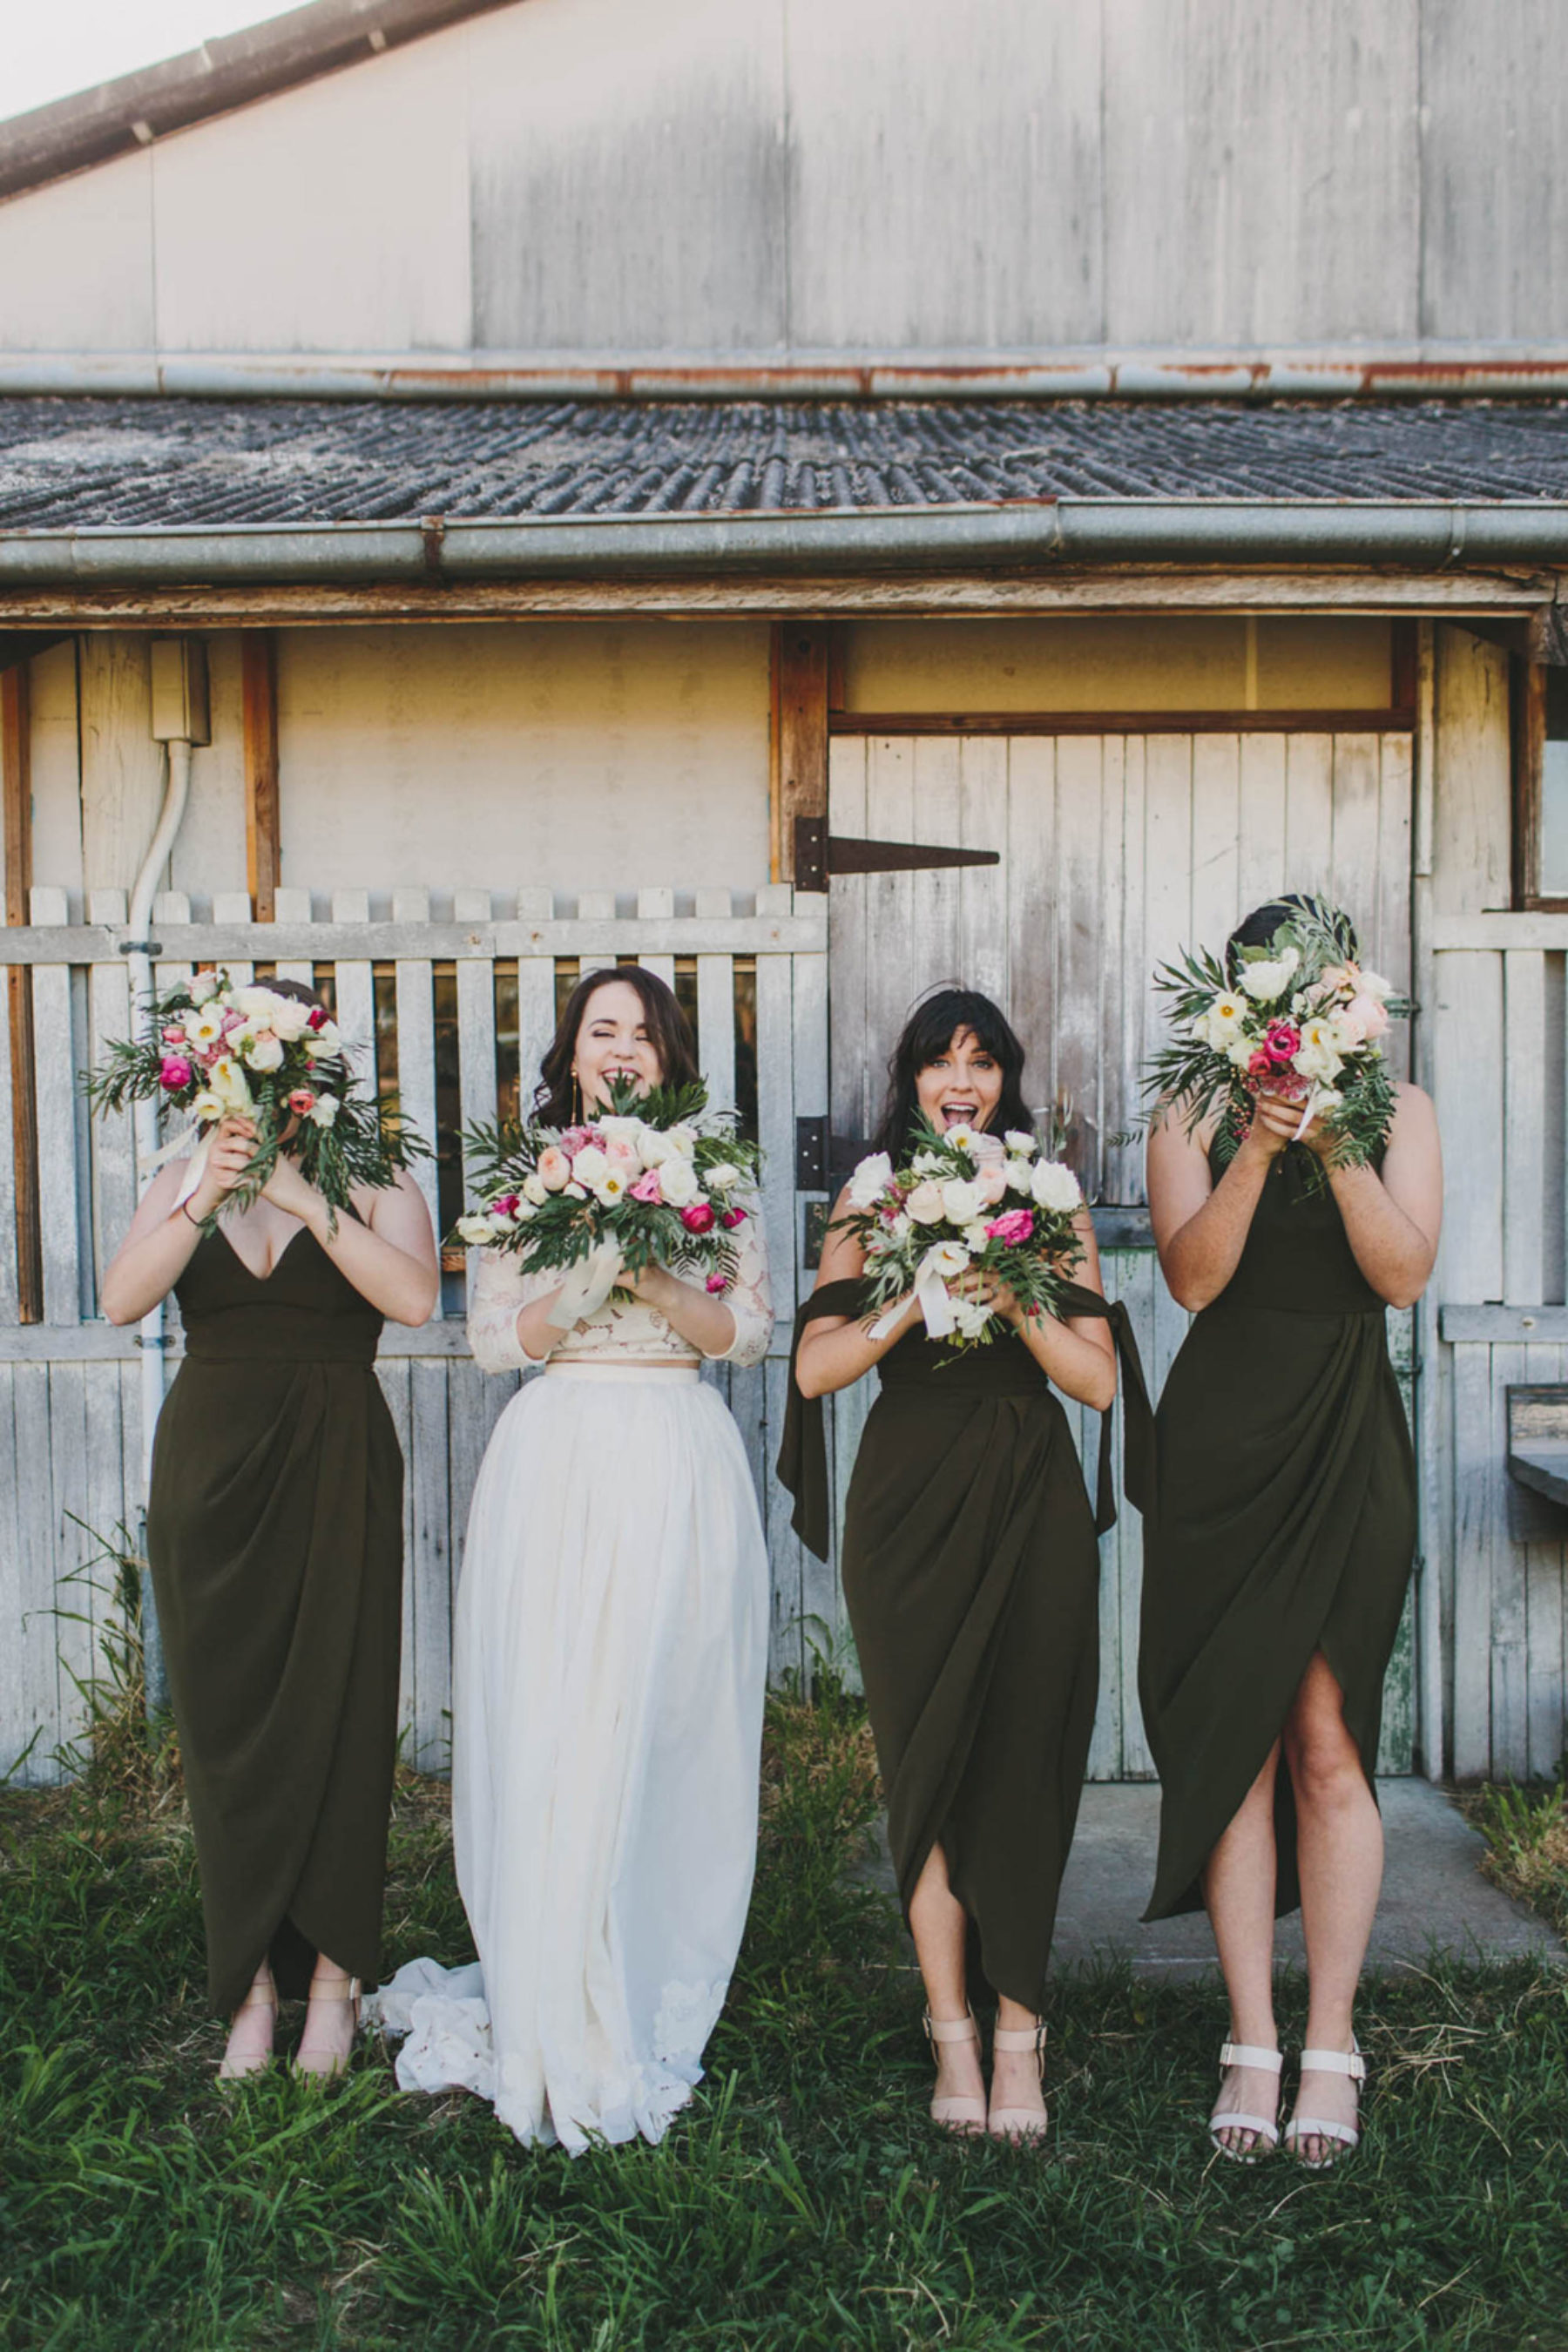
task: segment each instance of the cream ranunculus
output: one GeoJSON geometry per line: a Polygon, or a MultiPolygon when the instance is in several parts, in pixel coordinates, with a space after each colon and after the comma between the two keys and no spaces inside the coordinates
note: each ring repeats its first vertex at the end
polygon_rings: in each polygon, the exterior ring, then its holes
{"type": "Polygon", "coordinates": [[[946,1217],[956,1225],[963,1226],[975,1220],[984,1203],[980,1189],[974,1182],[953,1179],[942,1185],[942,1195],[946,1217]]]}
{"type": "Polygon", "coordinates": [[[1006,1130],[1004,1140],[1007,1152],[1017,1157],[1031,1158],[1037,1150],[1037,1139],[1031,1134],[1022,1130],[1006,1130]]]}
{"type": "Polygon", "coordinates": [[[961,1241],[944,1240],[934,1244],[924,1254],[918,1270],[920,1276],[934,1272],[945,1282],[954,1279],[965,1273],[971,1262],[971,1253],[961,1241]]]}
{"type": "Polygon", "coordinates": [[[602,1115],[594,1122],[605,1142],[616,1141],[631,1143],[640,1148],[645,1123],[634,1115],[602,1115]]]}
{"type": "Polygon", "coordinates": [[[942,1222],[946,1213],[942,1187],[929,1180],[916,1186],[907,1198],[904,1204],[907,1214],[918,1224],[928,1225],[942,1222]]]}
{"type": "Polygon", "coordinates": [[[645,1170],[661,1167],[676,1156],[675,1150],[663,1131],[653,1128],[644,1127],[637,1139],[638,1154],[645,1170]]]}
{"type": "Polygon", "coordinates": [[[285,1048],[281,1039],[269,1032],[265,1032],[248,1041],[244,1056],[255,1069],[264,1072],[275,1070],[281,1066],[285,1057],[285,1048]]]}
{"type": "Polygon", "coordinates": [[[305,1033],[309,1024],[311,1008],[301,1002],[279,996],[276,1002],[270,1024],[275,1034],[286,1043],[296,1043],[305,1033]]]}
{"type": "Polygon", "coordinates": [[[338,1097],[329,1095],[321,1095],[308,1115],[311,1122],[323,1129],[330,1129],[335,1124],[340,1109],[340,1103],[338,1097]]]}
{"type": "Polygon", "coordinates": [[[679,1209],[691,1204],[698,1197],[700,1188],[697,1173],[689,1159],[676,1155],[663,1164],[659,1172],[659,1182],[665,1203],[679,1209]]]}
{"type": "Polygon", "coordinates": [[[469,1246],[486,1246],[493,1241],[496,1230],[489,1217],[481,1214],[468,1214],[458,1219],[457,1229],[460,1238],[469,1246]]]}
{"type": "Polygon", "coordinates": [[[1032,1180],[1032,1168],[1028,1160],[1016,1156],[1008,1159],[1005,1164],[1006,1181],[1010,1189],[1026,1195],[1031,1192],[1032,1180]]]}
{"type": "Polygon", "coordinates": [[[1081,1204],[1081,1190],[1072,1171],[1058,1162],[1045,1160],[1038,1162],[1033,1171],[1031,1191],[1036,1203],[1046,1211],[1061,1213],[1070,1213],[1081,1204]]]}
{"type": "Polygon", "coordinates": [[[548,1191],[538,1172],[530,1172],[523,1180],[521,1188],[522,1196],[535,1207],[542,1205],[549,1198],[548,1191]]]}
{"type": "Polygon", "coordinates": [[[741,1171],[735,1164],[725,1161],[715,1164],[708,1170],[706,1179],[710,1189],[727,1192],[740,1181],[741,1171]]]}
{"type": "Polygon", "coordinates": [[[865,1210],[872,1206],[891,1183],[893,1171],[889,1156],[885,1151],[870,1155],[857,1164],[848,1187],[851,1205],[858,1210],[865,1210]]]}
{"type": "Polygon", "coordinates": [[[678,1124],[664,1131],[674,1151],[689,1160],[693,1155],[700,1139],[696,1129],[688,1124],[678,1124]]]}
{"type": "Polygon", "coordinates": [[[197,1007],[205,1006],[225,983],[225,976],[212,971],[201,971],[195,974],[190,983],[190,992],[194,1003],[197,1007]]]}
{"type": "Polygon", "coordinates": [[[1303,1028],[1300,1045],[1292,1058],[1293,1066],[1300,1075],[1319,1084],[1329,1084],[1339,1075],[1344,1066],[1339,1047],[1341,1041],[1336,1023],[1330,1019],[1310,1021],[1303,1028]]]}
{"type": "Polygon", "coordinates": [[[1295,947],[1287,947],[1279,959],[1252,959],[1242,963],[1239,978],[1240,988],[1256,1003],[1270,1003],[1283,993],[1300,963],[1300,952],[1295,947]]]}
{"type": "Polygon", "coordinates": [[[607,1172],[610,1164],[605,1152],[597,1145],[589,1144],[584,1146],[572,1159],[572,1175],[575,1181],[591,1191],[607,1172]]]}

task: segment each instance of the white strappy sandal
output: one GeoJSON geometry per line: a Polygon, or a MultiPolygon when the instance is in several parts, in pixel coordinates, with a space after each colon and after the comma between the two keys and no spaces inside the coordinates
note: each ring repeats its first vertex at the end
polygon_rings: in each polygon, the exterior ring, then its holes
{"type": "MultiPolygon", "coordinates": [[[[1280,2139],[1277,2120],[1238,2111],[1215,2109],[1208,2123],[1209,2138],[1217,2152],[1229,2160],[1254,2166],[1273,2153],[1280,2139]],[[1257,2135],[1258,2144],[1247,2148],[1232,2147],[1219,2136],[1225,2131],[1249,2131],[1257,2135]]],[[[1277,2049],[1226,2042],[1218,2056],[1221,2078],[1231,2066],[1247,2066],[1279,2076],[1283,2054],[1277,2049]]]]}
{"type": "MultiPolygon", "coordinates": [[[[988,2112],[984,2099],[972,2095],[943,2095],[932,2096],[930,2111],[932,2122],[942,2128],[959,2137],[984,2134],[988,2112]]],[[[922,2021],[928,2042],[933,2045],[973,2040],[978,2048],[981,2040],[978,2025],[971,2011],[963,2020],[941,2021],[932,2018],[928,2009],[922,2021]]]]}
{"type": "MultiPolygon", "coordinates": [[[[1359,2145],[1361,2135],[1359,2126],[1302,2114],[1298,2105],[1286,2127],[1284,2138],[1287,2150],[1309,2170],[1329,2169],[1345,2161],[1359,2145]],[[1309,2137],[1339,2143],[1342,2152],[1310,2158],[1300,2153],[1300,2141],[1309,2137]]],[[[1348,2077],[1360,2085],[1366,2078],[1366,2063],[1353,2035],[1350,2053],[1327,2049],[1303,2048],[1300,2058],[1301,2071],[1321,2071],[1348,2077]]]]}

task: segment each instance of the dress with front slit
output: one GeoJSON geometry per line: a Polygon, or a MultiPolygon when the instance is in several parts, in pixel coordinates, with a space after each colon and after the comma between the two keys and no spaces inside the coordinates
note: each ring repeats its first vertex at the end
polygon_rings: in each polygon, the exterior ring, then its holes
{"type": "MultiPolygon", "coordinates": [[[[1379,1738],[1384,1679],[1399,1625],[1415,1542],[1415,1465],[1408,1426],[1385,1340],[1385,1306],[1357,1266],[1333,1196],[1304,1147],[1291,1146],[1278,1157],[1263,1187],[1240,1261],[1224,1292],[1194,1319],[1157,1408],[1158,1503],[1146,1525],[1140,1672],[1143,1721],[1163,1788],[1159,1855],[1148,1920],[1203,1907],[1202,1871],[1280,1735],[1310,1661],[1321,1650],[1342,1690],[1344,1717],[1372,1784],[1379,1738]]],[[[1300,1905],[1295,1803],[1288,1770],[1276,1776],[1277,1914],[1300,1905]]]]}
{"type": "Polygon", "coordinates": [[[185,1328],[185,1356],[157,1423],[148,1515],[148,1550],[199,1865],[212,2002],[221,2013],[235,2010],[265,1958],[284,1997],[303,1996],[318,1952],[371,1985],[376,1979],[399,1686],[403,1535],[401,1451],[374,1366],[383,1320],[302,1225],[266,1278],[250,1272],[220,1228],[203,1236],[175,1289],[185,1328]]]}
{"type": "MultiPolygon", "coordinates": [[[[1096,1508],[1091,1506],[1065,1411],[1042,1368],[1013,1334],[961,1352],[917,1331],[906,1335],[880,1360],[880,1392],[865,1423],[847,1499],[840,1570],[888,1805],[889,1836],[904,1916],[932,1846],[941,1843],[951,1884],[970,1918],[970,1979],[1040,2012],[1059,1889],[1074,1832],[1096,1709],[1099,1667],[1097,1532],[1114,1522],[1107,1414],[1096,1508]]],[[[821,1401],[803,1399],[793,1377],[778,1475],[797,1500],[794,1524],[809,1548],[826,1557],[830,1508],[821,1401]]],[[[1141,1371],[1125,1308],[1078,1286],[1068,1288],[1063,1316],[1109,1320],[1121,1354],[1127,1419],[1127,1486],[1135,1501],[1148,1499],[1152,1443],[1141,1371]]],[[[799,1310],[795,1347],[811,1318],[866,1312],[860,1283],[825,1284],[799,1310]]]]}

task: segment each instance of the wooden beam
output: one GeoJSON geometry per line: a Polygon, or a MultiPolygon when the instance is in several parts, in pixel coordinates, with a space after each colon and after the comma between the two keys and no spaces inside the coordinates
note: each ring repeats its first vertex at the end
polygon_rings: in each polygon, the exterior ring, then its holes
{"type": "Polygon", "coordinates": [[[1182,569],[1146,566],[1012,574],[884,574],[835,578],[757,574],[711,579],[536,580],[255,584],[247,586],[35,587],[0,590],[0,626],[60,626],[68,631],[90,629],[306,626],[348,622],[451,621],[647,616],[680,620],[720,616],[826,618],[861,614],[948,618],[960,614],[1222,613],[1400,614],[1535,614],[1550,608],[1558,585],[1554,573],[1520,570],[1460,574],[1294,570],[1253,572],[1223,567],[1182,569]]]}
{"type": "MultiPolygon", "coordinates": [[[[35,1060],[32,987],[28,967],[12,963],[6,971],[10,1038],[18,1317],[25,1325],[41,1321],[43,1312],[42,1257],[34,1078],[35,1060]]],[[[30,760],[30,673],[24,664],[0,673],[0,787],[3,791],[5,913],[6,927],[17,928],[28,925],[33,856],[30,760]]]]}
{"type": "Polygon", "coordinates": [[[794,824],[800,816],[826,816],[828,781],[828,631],[826,625],[784,622],[778,630],[775,659],[778,761],[774,824],[780,881],[794,880],[794,824]]]}
{"type": "Polygon", "coordinates": [[[251,631],[242,638],[242,719],[247,839],[247,884],[258,921],[272,921],[280,874],[280,848],[275,635],[269,631],[251,631]]]}
{"type": "Polygon", "coordinates": [[[1184,709],[892,713],[828,712],[828,729],[834,735],[1067,735],[1298,732],[1410,732],[1415,724],[1413,709],[1184,709]]]}
{"type": "Polygon", "coordinates": [[[1511,873],[1514,906],[1524,909],[1537,905],[1541,896],[1540,864],[1542,772],[1544,757],[1547,673],[1543,664],[1514,655],[1509,659],[1512,823],[1511,873]]]}

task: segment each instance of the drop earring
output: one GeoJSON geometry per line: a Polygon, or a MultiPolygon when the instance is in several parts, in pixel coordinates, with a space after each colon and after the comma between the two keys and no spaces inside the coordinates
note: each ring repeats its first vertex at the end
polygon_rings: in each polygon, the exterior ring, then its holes
{"type": "Polygon", "coordinates": [[[573,1093],[573,1125],[582,1125],[582,1099],[577,1070],[574,1067],[572,1073],[573,1093]]]}

